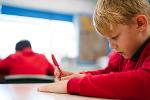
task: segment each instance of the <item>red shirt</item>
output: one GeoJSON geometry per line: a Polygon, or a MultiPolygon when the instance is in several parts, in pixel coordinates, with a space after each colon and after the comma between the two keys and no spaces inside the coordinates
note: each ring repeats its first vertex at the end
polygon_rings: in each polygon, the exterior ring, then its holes
{"type": "Polygon", "coordinates": [[[20,74],[42,74],[46,75],[50,74],[52,75],[54,74],[54,70],[53,65],[49,63],[49,62],[43,54],[34,53],[30,48],[27,48],[20,52],[17,52],[14,54],[9,55],[9,56],[4,59],[0,61],[0,74],[7,74],[11,75],[20,74]]]}
{"type": "Polygon", "coordinates": [[[142,100],[147,99],[145,100],[150,100],[150,37],[139,49],[131,59],[124,59],[120,54],[116,53],[112,53],[110,56],[108,67],[102,70],[102,69],[94,71],[86,72],[88,73],[85,77],[81,78],[73,78],[68,81],[67,88],[68,93],[72,94],[76,94],[86,96],[90,96],[104,98],[123,99],[129,99],[134,100],[132,99],[140,100],[138,99],[142,100]]]}

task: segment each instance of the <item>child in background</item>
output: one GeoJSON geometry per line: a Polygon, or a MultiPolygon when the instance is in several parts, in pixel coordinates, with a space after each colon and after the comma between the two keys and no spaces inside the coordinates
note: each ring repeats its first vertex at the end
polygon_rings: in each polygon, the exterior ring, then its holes
{"type": "Polygon", "coordinates": [[[0,61],[0,75],[54,75],[54,70],[53,66],[48,60],[44,54],[36,53],[32,50],[32,48],[31,44],[29,40],[21,40],[16,43],[15,50],[16,50],[15,53],[11,54],[7,57],[1,60],[0,61]]]}
{"type": "MultiPolygon", "coordinates": [[[[49,84],[45,86],[38,88],[39,91],[47,92],[64,93],[75,94],[85,96],[89,96],[102,98],[123,99],[137,99],[139,100],[150,99],[150,39],[149,35],[150,31],[150,6],[147,0],[98,0],[94,15],[94,23],[96,28],[98,32],[106,38],[109,42],[110,46],[113,50],[109,57],[109,61],[108,66],[104,69],[99,69],[99,70],[76,74],[69,72],[63,72],[63,76],[59,82],[49,84]]],[[[57,69],[55,75],[58,75],[59,71],[58,73],[57,69]]]]}

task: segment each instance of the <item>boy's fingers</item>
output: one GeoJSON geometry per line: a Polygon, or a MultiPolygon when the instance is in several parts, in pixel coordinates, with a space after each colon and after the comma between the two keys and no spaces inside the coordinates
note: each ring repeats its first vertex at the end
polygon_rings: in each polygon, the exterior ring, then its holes
{"type": "Polygon", "coordinates": [[[57,68],[56,68],[54,72],[55,77],[56,76],[59,76],[60,74],[57,68]]]}
{"type": "Polygon", "coordinates": [[[70,76],[64,76],[66,77],[62,77],[61,80],[66,80],[70,78],[70,76]]]}
{"type": "Polygon", "coordinates": [[[71,76],[66,76],[61,78],[61,80],[67,80],[76,76],[73,75],[69,75],[71,76]]]}
{"type": "Polygon", "coordinates": [[[84,77],[86,75],[84,74],[74,74],[72,75],[66,76],[61,78],[61,80],[66,80],[76,77],[84,77]]]}
{"type": "Polygon", "coordinates": [[[38,91],[42,92],[47,91],[47,89],[44,85],[43,87],[39,87],[38,90],[38,91]]]}
{"type": "Polygon", "coordinates": [[[48,85],[44,86],[42,86],[38,88],[38,91],[43,92],[48,92],[49,91],[50,93],[50,86],[48,85]]]}

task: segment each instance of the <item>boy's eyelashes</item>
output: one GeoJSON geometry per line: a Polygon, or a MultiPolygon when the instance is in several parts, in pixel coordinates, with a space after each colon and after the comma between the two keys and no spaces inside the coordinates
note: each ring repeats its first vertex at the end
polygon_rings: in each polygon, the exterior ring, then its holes
{"type": "Polygon", "coordinates": [[[120,36],[118,35],[114,36],[112,36],[111,39],[115,40],[120,36]]]}

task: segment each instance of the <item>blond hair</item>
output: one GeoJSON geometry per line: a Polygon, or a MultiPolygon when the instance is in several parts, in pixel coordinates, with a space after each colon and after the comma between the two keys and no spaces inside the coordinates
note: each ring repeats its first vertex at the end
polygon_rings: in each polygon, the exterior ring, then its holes
{"type": "Polygon", "coordinates": [[[112,27],[114,27],[119,24],[123,24],[127,25],[133,23],[132,18],[139,14],[143,14],[147,16],[148,21],[150,21],[150,6],[147,0],[98,0],[95,11],[93,21],[94,19],[94,23],[96,30],[102,34],[107,34],[111,32],[112,27]]]}

